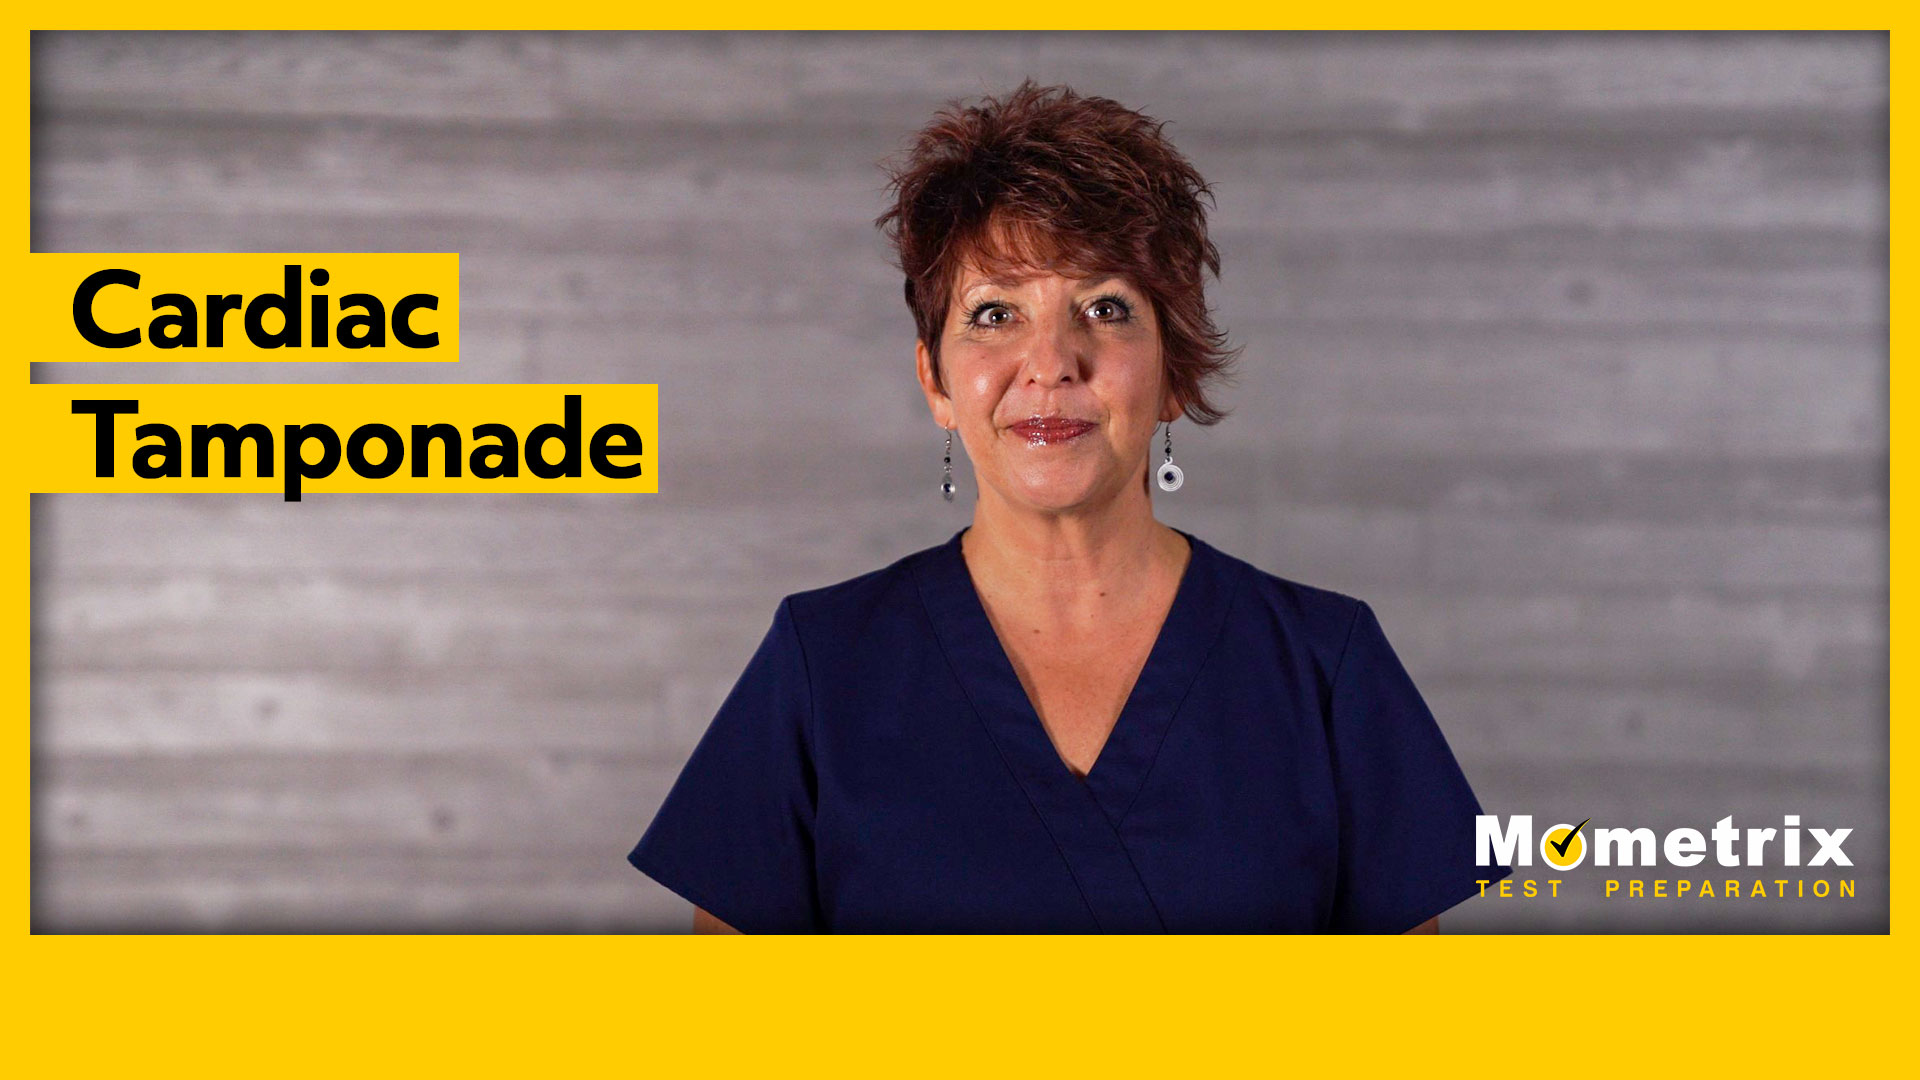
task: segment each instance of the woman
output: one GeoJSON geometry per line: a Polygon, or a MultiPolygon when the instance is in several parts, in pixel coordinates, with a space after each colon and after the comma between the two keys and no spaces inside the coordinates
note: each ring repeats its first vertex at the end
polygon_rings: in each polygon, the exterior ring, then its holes
{"type": "Polygon", "coordinates": [[[894,205],[879,220],[897,249],[918,331],[915,366],[933,418],[945,431],[944,497],[952,499],[951,443],[957,433],[973,465],[978,494],[971,526],[946,543],[840,585],[790,596],[629,861],[696,905],[696,930],[761,932],[846,931],[1177,932],[1433,930],[1436,915],[1508,871],[1473,865],[1474,795],[1365,603],[1272,576],[1154,520],[1151,489],[1181,486],[1167,433],[1161,463],[1149,468],[1156,428],[1182,418],[1209,425],[1223,416],[1207,393],[1233,357],[1208,316],[1203,279],[1220,265],[1205,228],[1207,186],[1151,120],[1112,101],[1027,83],[1007,97],[938,115],[893,174],[894,205]]]}

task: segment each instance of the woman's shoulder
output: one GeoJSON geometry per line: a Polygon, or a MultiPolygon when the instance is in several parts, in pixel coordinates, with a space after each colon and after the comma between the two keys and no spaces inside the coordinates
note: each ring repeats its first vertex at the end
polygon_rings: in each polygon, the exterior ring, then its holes
{"type": "Polygon", "coordinates": [[[1366,604],[1356,597],[1331,588],[1313,585],[1267,570],[1251,562],[1215,548],[1196,537],[1188,537],[1216,563],[1230,587],[1242,616],[1268,619],[1315,639],[1331,640],[1336,646],[1343,643],[1366,604]]]}
{"type": "Polygon", "coordinates": [[[916,570],[942,554],[954,541],[906,554],[884,566],[838,582],[789,594],[781,603],[802,630],[841,636],[884,615],[895,614],[920,602],[915,577],[916,570]]]}

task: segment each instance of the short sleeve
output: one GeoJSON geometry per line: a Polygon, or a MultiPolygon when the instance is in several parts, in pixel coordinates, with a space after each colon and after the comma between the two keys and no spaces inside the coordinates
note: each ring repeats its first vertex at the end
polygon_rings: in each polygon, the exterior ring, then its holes
{"type": "Polygon", "coordinates": [[[816,785],[811,749],[811,691],[804,653],[788,600],[782,602],[764,639],[709,726],[646,832],[627,858],[634,867],[736,929],[749,933],[801,933],[821,929],[814,875],[813,843],[816,785]]]}
{"type": "Polygon", "coordinates": [[[1478,882],[1498,880],[1511,872],[1506,866],[1477,866],[1474,842],[1479,805],[1434,718],[1386,638],[1370,606],[1360,601],[1333,682],[1328,738],[1339,810],[1339,866],[1330,929],[1337,932],[1404,933],[1481,891],[1478,882]]]}

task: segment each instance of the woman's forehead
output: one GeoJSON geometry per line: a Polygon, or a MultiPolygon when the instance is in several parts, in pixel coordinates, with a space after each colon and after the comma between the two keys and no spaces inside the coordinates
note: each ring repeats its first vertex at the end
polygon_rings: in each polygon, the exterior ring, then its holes
{"type": "Polygon", "coordinates": [[[954,281],[955,291],[964,291],[980,287],[1016,288],[1041,280],[1057,278],[1076,283],[1114,279],[1128,280],[1124,273],[1111,268],[1082,265],[1067,259],[1049,260],[1043,263],[1009,257],[987,258],[969,257],[960,263],[954,281]]]}
{"type": "Polygon", "coordinates": [[[964,241],[957,264],[956,284],[962,287],[982,283],[1009,287],[1052,274],[1072,279],[1115,276],[1117,271],[1096,256],[1093,246],[1031,222],[1008,220],[997,215],[985,228],[964,241]]]}

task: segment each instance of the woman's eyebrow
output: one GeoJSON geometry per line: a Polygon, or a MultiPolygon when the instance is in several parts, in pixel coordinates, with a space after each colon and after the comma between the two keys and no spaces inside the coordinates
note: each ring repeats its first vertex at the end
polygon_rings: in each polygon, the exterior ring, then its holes
{"type": "MultiPolygon", "coordinates": [[[[963,294],[983,288],[1014,288],[1040,277],[1046,276],[1044,272],[1027,272],[1023,273],[1004,273],[984,274],[964,280],[960,290],[963,294]]],[[[1075,289],[1093,289],[1105,287],[1116,283],[1131,288],[1136,288],[1124,274],[1109,273],[1102,275],[1090,275],[1075,279],[1075,289]]]]}

